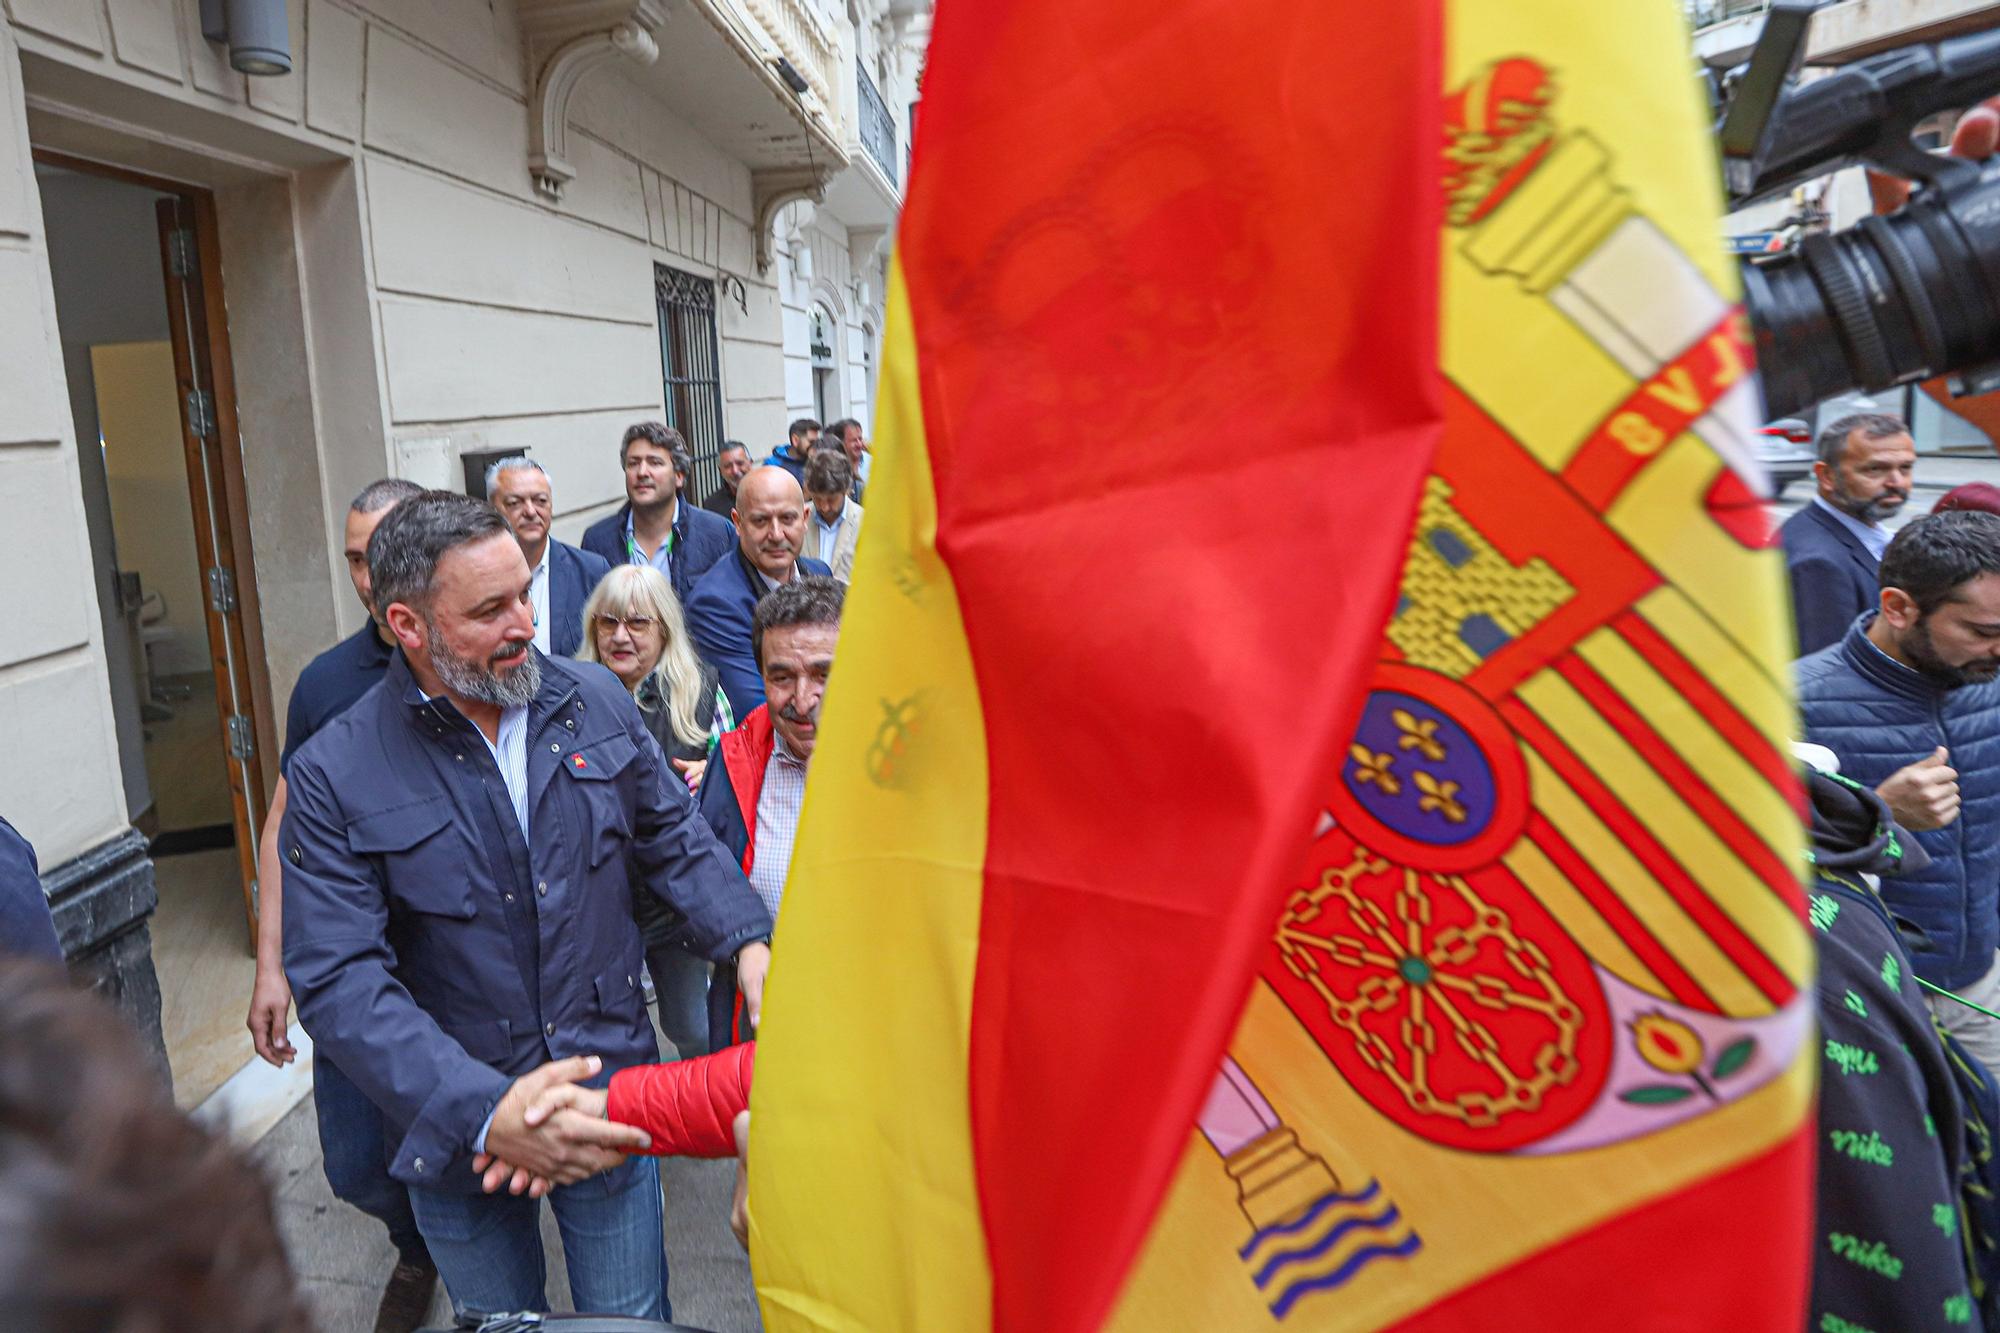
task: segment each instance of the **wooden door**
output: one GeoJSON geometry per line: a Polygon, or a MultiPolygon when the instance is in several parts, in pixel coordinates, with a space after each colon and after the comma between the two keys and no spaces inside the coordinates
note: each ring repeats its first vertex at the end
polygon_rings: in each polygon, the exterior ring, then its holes
{"type": "Polygon", "coordinates": [[[263,763],[272,735],[260,624],[255,613],[255,588],[239,438],[223,308],[212,199],[191,193],[158,200],[156,207],[176,384],[209,643],[231,796],[248,940],[254,952],[256,931],[256,855],[267,809],[263,763]]]}

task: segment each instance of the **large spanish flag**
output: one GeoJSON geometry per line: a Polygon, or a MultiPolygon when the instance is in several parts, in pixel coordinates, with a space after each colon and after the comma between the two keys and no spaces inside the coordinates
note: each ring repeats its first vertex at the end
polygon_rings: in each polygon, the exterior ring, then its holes
{"type": "Polygon", "coordinates": [[[1718,196],[1673,2],[1268,0],[961,0],[940,9],[886,335],[871,504],[779,933],[752,1119],[752,1257],[771,1329],[1011,1330],[1574,1326],[1791,1329],[1803,1309],[1809,948],[1800,925],[1781,580],[1744,464],[1755,408],[1734,284],[1714,237],[1718,196]]]}

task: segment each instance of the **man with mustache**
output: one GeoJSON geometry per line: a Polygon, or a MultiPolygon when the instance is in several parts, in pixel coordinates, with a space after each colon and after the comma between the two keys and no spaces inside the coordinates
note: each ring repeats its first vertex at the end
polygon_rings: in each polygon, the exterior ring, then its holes
{"type": "MultiPolygon", "coordinates": [[[[798,577],[764,596],[755,607],[750,631],[751,649],[763,682],[765,701],[723,738],[700,794],[700,811],[722,846],[739,860],[752,886],[775,921],[781,905],[811,759],[815,748],[820,709],[832,665],[844,600],[843,585],[827,575],[798,577]]],[[[734,985],[720,973],[710,992],[710,1040],[716,1049],[751,1035],[736,1011],[734,985]]]]}
{"type": "Polygon", "coordinates": [[[724,442],[715,459],[723,482],[702,502],[702,508],[719,516],[727,522],[735,507],[737,490],[744,476],[751,470],[752,464],[745,445],[739,441],[730,440],[724,442]]]}
{"type": "Polygon", "coordinates": [[[669,1319],[659,1178],[654,1165],[623,1159],[639,1140],[571,1122],[528,1128],[523,1111],[550,1079],[593,1080],[660,1056],[638,983],[642,951],[630,895],[651,891],[685,916],[690,948],[712,961],[731,963],[754,1020],[769,959],[770,916],[667,766],[623,684],[600,667],[542,655],[534,646],[532,572],[500,512],[467,496],[431,490],[401,502],[372,534],[367,553],[373,600],[398,649],[380,683],[306,742],[285,769],[291,796],[279,837],[285,879],[284,960],[303,1027],[380,1109],[389,1124],[390,1173],[407,1186],[416,1222],[459,1313],[546,1310],[538,1198],[546,1191],[563,1234],[572,1299],[580,1311],[669,1319]],[[556,1187],[486,1196],[472,1165],[495,1157],[556,1187]]]}
{"type": "MultiPolygon", "coordinates": [[[[2000,516],[1977,511],[1955,511],[1919,517],[1895,535],[1882,558],[1878,609],[1857,619],[1840,641],[1795,664],[1805,739],[1834,751],[1846,776],[1877,791],[1932,858],[1928,868],[1881,883],[1890,910],[1914,927],[1909,949],[1919,977],[1987,1008],[2000,1008],[2000,762],[2000,516]]],[[[2000,1071],[2000,1024],[1955,1001],[1933,999],[1939,1021],[1987,1068],[2000,1071]]]]}
{"type": "Polygon", "coordinates": [[[1780,534],[1791,582],[1799,654],[1809,654],[1839,641],[1856,616],[1875,605],[1879,563],[1891,537],[1881,522],[1900,512],[1909,497],[1916,455],[1907,424],[1894,415],[1865,413],[1844,416],[1820,432],[1815,473],[1819,490],[1813,501],[1781,525],[1780,534]]]}
{"type": "Polygon", "coordinates": [[[689,633],[700,655],[717,669],[734,717],[745,718],[766,699],[752,643],[752,615],[761,597],[805,574],[829,575],[830,568],[820,560],[802,557],[808,509],[801,485],[787,471],[769,465],[754,468],[739,485],[734,516],[738,546],[732,557],[721,559],[696,583],[684,602],[689,633]]]}

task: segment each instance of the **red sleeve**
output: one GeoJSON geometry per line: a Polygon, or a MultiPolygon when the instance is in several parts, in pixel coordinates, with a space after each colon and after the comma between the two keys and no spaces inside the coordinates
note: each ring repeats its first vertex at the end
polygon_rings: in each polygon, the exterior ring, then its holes
{"type": "Polygon", "coordinates": [[[617,1072],[610,1081],[607,1114],[610,1120],[643,1128],[652,1138],[650,1154],[710,1158],[732,1157],[737,1153],[732,1125],[737,1114],[748,1109],[755,1043],[743,1043],[705,1057],[668,1064],[637,1066],[617,1072]]]}

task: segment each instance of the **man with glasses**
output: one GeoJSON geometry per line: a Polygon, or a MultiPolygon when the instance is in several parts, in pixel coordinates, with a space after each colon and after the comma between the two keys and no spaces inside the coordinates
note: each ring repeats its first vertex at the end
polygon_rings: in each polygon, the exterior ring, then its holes
{"type": "Polygon", "coordinates": [[[582,609],[592,590],[611,567],[602,557],[554,539],[549,532],[554,515],[550,480],[540,465],[522,454],[496,461],[488,470],[486,481],[487,497],[500,511],[519,544],[531,570],[535,628],[535,646],[547,655],[573,657],[582,641],[582,609]]]}

